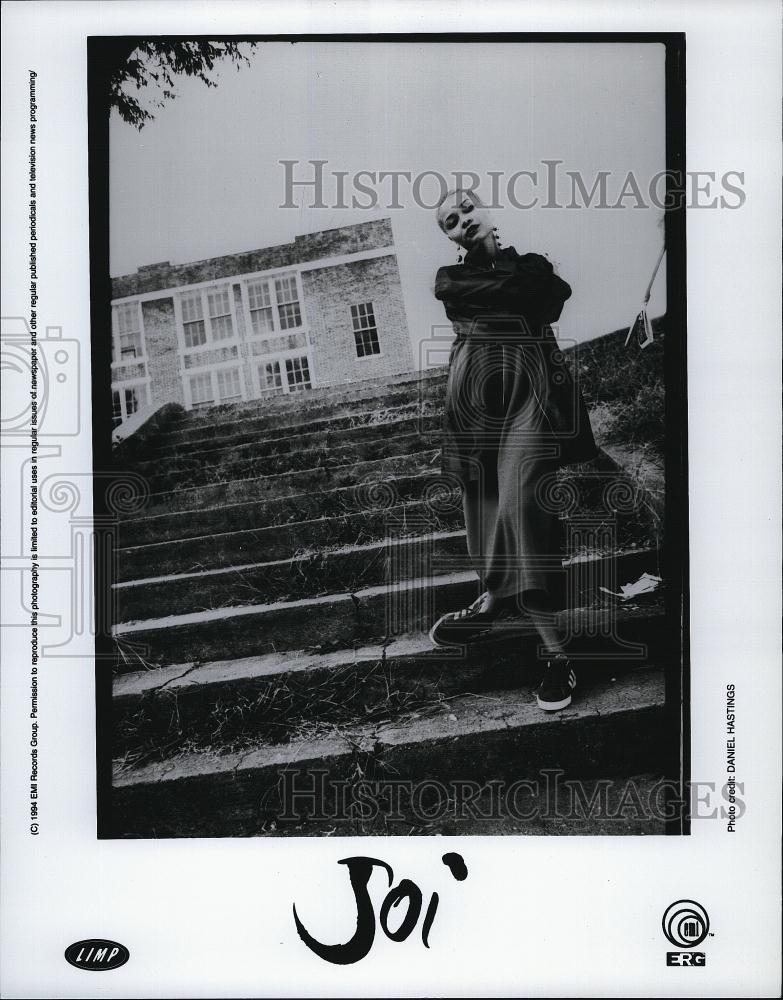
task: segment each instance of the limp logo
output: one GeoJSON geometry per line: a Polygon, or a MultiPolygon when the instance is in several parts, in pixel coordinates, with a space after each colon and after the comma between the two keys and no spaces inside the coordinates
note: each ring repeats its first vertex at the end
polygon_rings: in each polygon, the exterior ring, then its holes
{"type": "Polygon", "coordinates": [[[684,899],[671,904],[664,913],[662,921],[663,932],[670,943],[676,947],[692,948],[701,943],[708,936],[710,923],[706,910],[698,903],[692,900],[684,899]]]}
{"type": "Polygon", "coordinates": [[[76,968],[91,971],[106,971],[118,968],[125,964],[130,956],[129,950],[122,944],[106,939],[86,939],[70,945],[65,951],[64,956],[67,962],[76,968]]]}

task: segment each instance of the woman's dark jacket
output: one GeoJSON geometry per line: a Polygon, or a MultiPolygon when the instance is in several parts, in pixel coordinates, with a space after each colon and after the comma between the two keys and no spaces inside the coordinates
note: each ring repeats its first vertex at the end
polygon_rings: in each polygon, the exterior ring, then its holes
{"type": "MultiPolygon", "coordinates": [[[[486,461],[510,440],[509,428],[516,432],[531,428],[531,439],[557,445],[560,465],[594,459],[597,451],[586,406],[549,325],[557,320],[572,290],[557,274],[547,258],[533,253],[519,255],[513,247],[500,249],[492,262],[482,247],[469,252],[464,263],[438,269],[434,295],[443,302],[457,338],[452,347],[444,421],[443,470],[474,476],[477,462],[486,461]]],[[[524,432],[513,438],[524,443],[524,432]]]]}

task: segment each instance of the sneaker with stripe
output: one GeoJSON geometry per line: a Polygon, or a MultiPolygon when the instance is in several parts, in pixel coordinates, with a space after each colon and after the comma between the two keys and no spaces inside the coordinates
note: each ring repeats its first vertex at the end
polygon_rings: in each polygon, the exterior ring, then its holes
{"type": "Polygon", "coordinates": [[[546,670],[543,679],[535,691],[538,707],[546,711],[558,711],[570,705],[572,700],[572,694],[576,687],[576,673],[567,657],[559,657],[548,661],[546,670]]]}
{"type": "Polygon", "coordinates": [[[434,646],[465,645],[491,636],[494,623],[508,615],[507,609],[498,606],[491,612],[483,610],[488,595],[485,591],[470,606],[459,611],[443,615],[430,630],[429,637],[434,646]]]}

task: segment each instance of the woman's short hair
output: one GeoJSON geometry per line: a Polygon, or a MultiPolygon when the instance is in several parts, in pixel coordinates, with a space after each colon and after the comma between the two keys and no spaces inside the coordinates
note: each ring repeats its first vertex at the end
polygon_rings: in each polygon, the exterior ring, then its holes
{"type": "Polygon", "coordinates": [[[446,192],[439,200],[435,207],[436,218],[439,226],[442,230],[443,228],[439,215],[440,209],[447,199],[456,195],[469,196],[475,206],[486,207],[475,190],[470,188],[454,188],[446,192]]]}

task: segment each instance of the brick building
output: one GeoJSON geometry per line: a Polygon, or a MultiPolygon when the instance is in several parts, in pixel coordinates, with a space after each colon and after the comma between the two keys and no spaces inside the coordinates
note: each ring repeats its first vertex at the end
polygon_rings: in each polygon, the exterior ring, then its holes
{"type": "Polygon", "coordinates": [[[188,409],[233,401],[252,399],[410,371],[414,365],[390,220],[383,219],[295,237],[291,243],[180,265],[165,262],[140,267],[135,274],[112,278],[112,384],[115,427],[139,410],[176,401],[188,409]]]}

